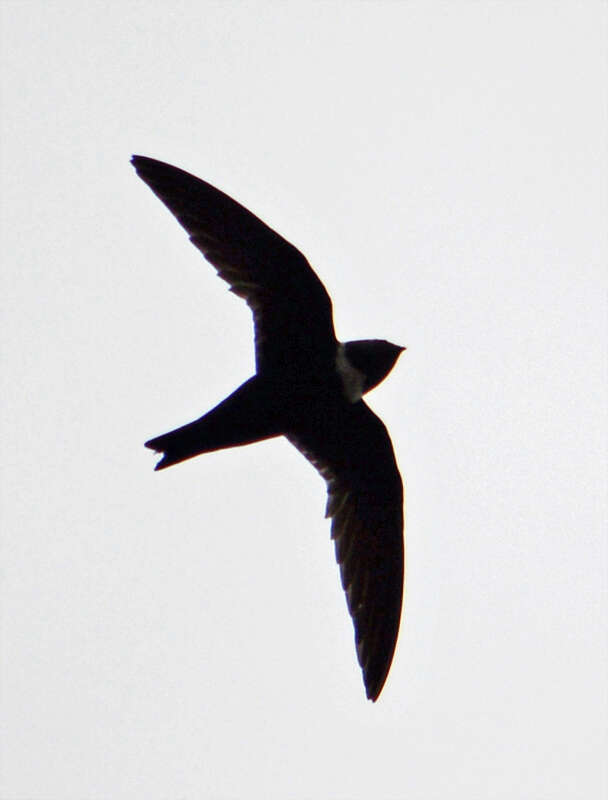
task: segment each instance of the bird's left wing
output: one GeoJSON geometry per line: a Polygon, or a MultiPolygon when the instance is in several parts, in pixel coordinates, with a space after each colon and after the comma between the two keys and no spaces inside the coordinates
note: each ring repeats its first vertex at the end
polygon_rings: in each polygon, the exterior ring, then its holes
{"type": "Polygon", "coordinates": [[[368,698],[375,701],[383,688],[392,662],[400,624],[404,579],[403,486],[388,433],[383,423],[362,400],[356,403],[330,402],[317,412],[311,409],[309,422],[299,422],[297,432],[288,432],[287,437],[307,458],[326,480],[328,489],[327,516],[332,518],[332,535],[348,606],[354,624],[356,649],[368,698]]]}

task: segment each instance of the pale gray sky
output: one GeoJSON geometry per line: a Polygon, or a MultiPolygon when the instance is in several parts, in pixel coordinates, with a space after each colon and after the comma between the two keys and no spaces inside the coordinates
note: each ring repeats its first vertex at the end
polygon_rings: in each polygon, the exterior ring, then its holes
{"type": "Polygon", "coordinates": [[[598,2],[209,3],[3,2],[1,12],[2,448],[2,759],[0,794],[8,800],[164,799],[499,800],[600,798],[606,787],[606,279],[606,4],[598,2]],[[383,337],[408,346],[394,371],[368,400],[389,427],[407,490],[407,590],[400,640],[389,680],[377,705],[366,702],[324,512],[324,483],[301,455],[282,440],[206,456],[157,475],[143,441],[204,413],[253,372],[251,318],[128,164],[133,151],[181,165],[233,195],[304,251],[331,293],[340,338],[383,337]]]}

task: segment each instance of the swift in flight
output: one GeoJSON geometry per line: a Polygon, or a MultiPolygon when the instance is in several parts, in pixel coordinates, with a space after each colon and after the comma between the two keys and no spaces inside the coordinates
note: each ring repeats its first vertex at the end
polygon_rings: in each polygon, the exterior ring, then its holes
{"type": "Polygon", "coordinates": [[[206,452],[247,444],[283,435],[302,453],[326,480],[328,495],[326,515],[332,519],[331,531],[349,611],[354,625],[356,650],[368,699],[375,701],[383,688],[393,658],[400,622],[404,579],[403,486],[387,429],[361,398],[387,376],[404,348],[384,340],[360,340],[341,343],[335,337],[330,296],[302,253],[237,202],[209,184],[174,166],[136,154],[131,160],[139,176],[175,216],[192,241],[234,293],[247,301],[254,318],[256,373],[211,411],[189,424],[149,440],[145,446],[163,455],[154,468],[158,471],[206,452]]]}

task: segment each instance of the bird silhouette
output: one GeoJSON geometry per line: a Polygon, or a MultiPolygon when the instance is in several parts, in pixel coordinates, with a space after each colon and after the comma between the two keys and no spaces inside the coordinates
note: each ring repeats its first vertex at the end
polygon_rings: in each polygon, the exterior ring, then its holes
{"type": "Polygon", "coordinates": [[[256,373],[208,413],[193,422],[147,441],[144,445],[163,455],[154,468],[158,471],[206,452],[243,445],[283,435],[309,460],[326,481],[328,494],[326,516],[332,518],[331,531],[349,611],[354,625],[356,650],[368,699],[376,701],[385,683],[395,651],[400,622],[404,580],[403,485],[387,430],[361,397],[385,378],[405,348],[379,339],[338,342],[334,331],[331,300],[325,288],[301,252],[237,202],[209,184],[174,166],[137,154],[131,158],[138,175],[174,215],[189,237],[235,294],[243,298],[252,310],[254,320],[256,373]]]}

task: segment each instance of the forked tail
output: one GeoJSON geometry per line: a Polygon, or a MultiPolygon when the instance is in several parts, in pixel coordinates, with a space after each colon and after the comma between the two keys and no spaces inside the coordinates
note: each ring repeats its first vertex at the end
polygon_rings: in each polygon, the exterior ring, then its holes
{"type": "Polygon", "coordinates": [[[144,445],[164,455],[155,466],[155,470],[161,470],[203,453],[251,443],[279,435],[283,432],[278,413],[276,399],[273,395],[272,388],[255,375],[217,406],[201,418],[174,430],[149,440],[144,445]]]}

